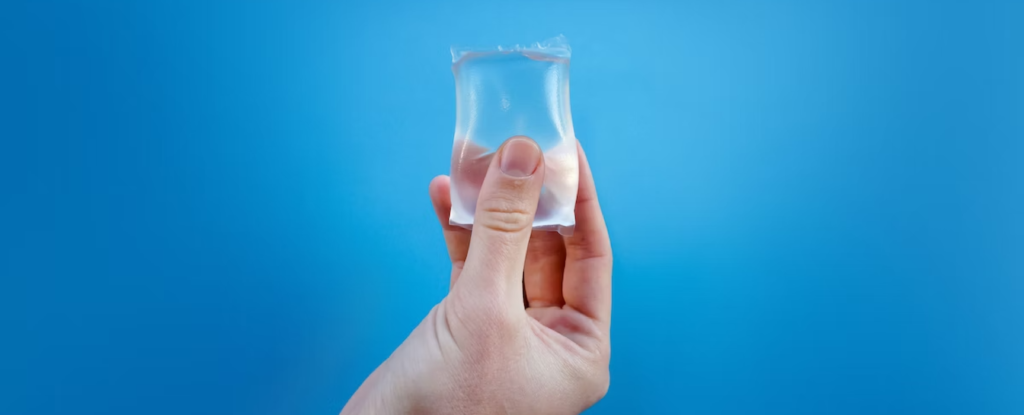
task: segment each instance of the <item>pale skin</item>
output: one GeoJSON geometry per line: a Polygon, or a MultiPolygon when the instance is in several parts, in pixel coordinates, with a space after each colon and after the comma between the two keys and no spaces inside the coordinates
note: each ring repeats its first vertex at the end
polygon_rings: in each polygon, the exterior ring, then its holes
{"type": "Polygon", "coordinates": [[[609,381],[612,251],[587,158],[578,146],[580,176],[576,209],[576,227],[572,236],[564,237],[554,232],[531,231],[543,178],[543,158],[534,141],[524,137],[514,137],[505,142],[490,163],[480,192],[472,231],[447,224],[451,206],[449,177],[440,175],[430,183],[430,196],[441,225],[452,265],[450,291],[388,359],[368,377],[342,410],[342,415],[357,414],[577,414],[604,397],[609,381]]]}

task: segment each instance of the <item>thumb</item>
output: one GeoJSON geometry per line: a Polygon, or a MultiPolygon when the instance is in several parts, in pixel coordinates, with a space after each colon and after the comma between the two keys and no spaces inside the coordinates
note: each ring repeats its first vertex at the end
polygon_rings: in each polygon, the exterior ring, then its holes
{"type": "Polygon", "coordinates": [[[489,167],[478,197],[470,245],[462,273],[457,283],[476,296],[499,295],[508,299],[509,304],[522,304],[522,283],[524,263],[543,180],[543,153],[533,140],[524,136],[516,136],[507,140],[498,151],[489,167]]]}

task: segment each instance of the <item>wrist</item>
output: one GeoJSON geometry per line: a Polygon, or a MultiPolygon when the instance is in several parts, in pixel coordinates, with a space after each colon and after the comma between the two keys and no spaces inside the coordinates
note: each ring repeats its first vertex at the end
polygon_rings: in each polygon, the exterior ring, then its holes
{"type": "Polygon", "coordinates": [[[414,381],[420,377],[405,376],[395,371],[393,366],[394,362],[389,359],[371,374],[351,398],[342,411],[340,415],[375,414],[427,414],[444,413],[435,407],[437,396],[423,389],[433,381],[426,379],[419,381],[414,381]]]}
{"type": "Polygon", "coordinates": [[[384,363],[369,376],[352,396],[341,412],[341,415],[384,414],[404,414],[411,413],[411,408],[404,404],[409,394],[403,391],[401,385],[396,383],[394,377],[389,375],[385,367],[388,362],[384,363]]]}

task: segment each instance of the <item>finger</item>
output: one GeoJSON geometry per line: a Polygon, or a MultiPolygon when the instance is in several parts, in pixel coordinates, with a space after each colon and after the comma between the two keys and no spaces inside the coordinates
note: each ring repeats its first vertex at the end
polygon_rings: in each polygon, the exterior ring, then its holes
{"type": "Polygon", "coordinates": [[[441,175],[432,180],[429,187],[429,194],[438,220],[441,225],[452,267],[450,287],[454,285],[463,268],[468,250],[470,239],[470,233],[467,229],[449,224],[449,217],[452,206],[450,192],[450,181],[447,176],[441,175]]]}
{"type": "Polygon", "coordinates": [[[449,217],[449,222],[456,225],[469,227],[472,223],[472,215],[475,211],[480,189],[489,167],[494,156],[494,152],[467,139],[457,139],[453,146],[453,152],[451,160],[450,199],[455,205],[449,217]]]}
{"type": "Polygon", "coordinates": [[[509,305],[516,304],[522,308],[522,278],[525,257],[543,179],[543,157],[540,149],[534,141],[526,137],[518,136],[509,139],[502,145],[490,166],[482,186],[476,208],[471,241],[464,269],[459,280],[474,295],[498,294],[503,296],[509,305]]]}
{"type": "Polygon", "coordinates": [[[611,309],[611,287],[612,253],[608,233],[598,201],[593,176],[587,159],[582,147],[577,144],[579,163],[579,187],[575,211],[576,225],[573,235],[565,238],[566,254],[566,261],[563,286],[563,295],[566,304],[606,326],[609,324],[611,309]]]}
{"type": "Polygon", "coordinates": [[[524,268],[524,285],[528,307],[561,307],[564,303],[562,292],[562,280],[565,264],[565,246],[561,235],[555,232],[545,231],[533,231],[529,241],[524,268]]]}

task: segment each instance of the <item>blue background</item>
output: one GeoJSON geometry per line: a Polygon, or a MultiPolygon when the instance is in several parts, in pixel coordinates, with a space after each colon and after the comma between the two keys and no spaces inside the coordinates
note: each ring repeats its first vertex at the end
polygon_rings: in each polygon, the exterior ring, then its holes
{"type": "Polygon", "coordinates": [[[590,413],[799,414],[1024,414],[1024,19],[1021,4],[864,1],[506,2],[64,2],[6,0],[0,11],[0,414],[332,414],[446,292],[449,266],[426,191],[429,179],[448,170],[455,111],[448,45],[525,43],[564,33],[573,45],[572,108],[576,130],[592,162],[615,249],[612,381],[609,393],[590,413]]]}

